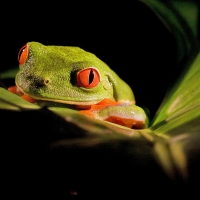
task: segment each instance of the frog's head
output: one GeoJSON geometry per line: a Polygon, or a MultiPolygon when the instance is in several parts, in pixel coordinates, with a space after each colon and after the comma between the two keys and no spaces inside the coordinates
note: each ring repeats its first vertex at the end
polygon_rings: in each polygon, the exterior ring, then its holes
{"type": "Polygon", "coordinates": [[[117,81],[110,81],[111,77],[116,75],[112,75],[111,69],[102,61],[93,54],[83,50],[78,47],[52,46],[46,46],[36,42],[30,42],[21,48],[18,57],[20,70],[16,76],[16,84],[22,92],[30,96],[35,99],[60,102],[64,103],[80,105],[90,105],[98,102],[105,98],[114,99],[115,96],[113,86],[117,81]]]}

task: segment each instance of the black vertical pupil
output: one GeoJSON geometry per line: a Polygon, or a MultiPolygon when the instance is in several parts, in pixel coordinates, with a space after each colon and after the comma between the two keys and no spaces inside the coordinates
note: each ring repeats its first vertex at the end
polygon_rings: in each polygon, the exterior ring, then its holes
{"type": "Polygon", "coordinates": [[[89,79],[89,83],[90,85],[93,81],[94,77],[94,73],[92,69],[90,70],[89,79]]]}

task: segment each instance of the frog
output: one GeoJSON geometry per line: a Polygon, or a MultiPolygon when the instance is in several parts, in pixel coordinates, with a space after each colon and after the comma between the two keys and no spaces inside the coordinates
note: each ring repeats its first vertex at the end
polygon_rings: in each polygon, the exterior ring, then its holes
{"type": "Polygon", "coordinates": [[[45,45],[36,41],[30,41],[21,47],[18,53],[19,70],[15,77],[15,85],[8,88],[9,91],[32,103],[36,103],[40,101],[57,103],[70,105],[77,109],[79,113],[98,120],[104,121],[133,129],[143,129],[148,127],[149,120],[144,109],[136,105],[135,96],[131,87],[110,67],[93,53],[76,46],[45,45]]]}

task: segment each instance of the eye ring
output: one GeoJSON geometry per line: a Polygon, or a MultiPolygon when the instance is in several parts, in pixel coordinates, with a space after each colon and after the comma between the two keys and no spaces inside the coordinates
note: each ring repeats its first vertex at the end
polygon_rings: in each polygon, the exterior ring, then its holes
{"type": "Polygon", "coordinates": [[[26,61],[28,57],[28,45],[27,44],[23,46],[22,46],[18,53],[18,61],[20,65],[24,64],[26,61]]]}
{"type": "Polygon", "coordinates": [[[93,88],[97,86],[99,84],[100,80],[100,75],[99,71],[95,68],[91,67],[87,68],[86,68],[78,72],[77,75],[76,82],[77,80],[77,85],[81,87],[88,88],[93,88]]]}

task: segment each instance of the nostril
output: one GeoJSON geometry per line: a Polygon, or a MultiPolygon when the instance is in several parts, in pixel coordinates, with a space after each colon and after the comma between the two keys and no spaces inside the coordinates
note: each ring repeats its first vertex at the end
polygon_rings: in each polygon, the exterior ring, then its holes
{"type": "Polygon", "coordinates": [[[45,86],[46,85],[49,83],[49,79],[45,79],[44,82],[45,86]]]}

